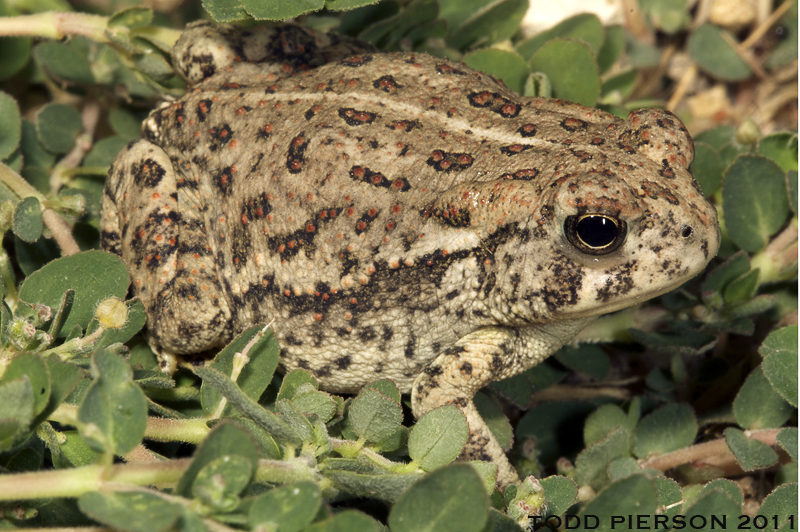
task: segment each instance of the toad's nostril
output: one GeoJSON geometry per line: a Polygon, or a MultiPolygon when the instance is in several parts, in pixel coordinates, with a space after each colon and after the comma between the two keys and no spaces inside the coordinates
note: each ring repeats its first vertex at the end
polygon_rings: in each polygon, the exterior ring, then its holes
{"type": "Polygon", "coordinates": [[[692,227],[687,225],[688,226],[684,226],[682,230],[681,235],[683,238],[687,238],[691,237],[693,233],[693,229],[692,227]]]}

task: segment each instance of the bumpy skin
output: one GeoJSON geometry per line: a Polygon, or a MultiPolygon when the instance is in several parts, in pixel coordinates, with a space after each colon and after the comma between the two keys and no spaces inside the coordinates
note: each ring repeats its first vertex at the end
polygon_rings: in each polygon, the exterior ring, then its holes
{"type": "Polygon", "coordinates": [[[143,136],[120,153],[110,171],[103,201],[102,240],[104,247],[127,261],[137,295],[145,304],[152,344],[167,371],[173,371],[177,355],[196,357],[220,347],[249,325],[272,322],[284,369],[307,368],[328,391],[354,392],[377,378],[390,378],[411,397],[415,416],[447,403],[457,404],[467,416],[471,435],[463,455],[496,462],[501,486],[518,477],[473,405],[472,397],[480,387],[531,368],[571,339],[592,317],[632,305],[672,289],[697,274],[716,253],[720,239],[716,215],[689,173],[694,145],[680,121],[669,112],[652,109],[635,111],[624,121],[604,112],[559,100],[520,97],[493,78],[465,66],[422,54],[381,54],[362,43],[283,24],[254,32],[200,23],[188,28],[172,52],[176,66],[196,88],[152,113],[143,128],[143,136]],[[624,242],[610,253],[588,254],[569,237],[569,216],[597,214],[626,223],[624,242]]]}

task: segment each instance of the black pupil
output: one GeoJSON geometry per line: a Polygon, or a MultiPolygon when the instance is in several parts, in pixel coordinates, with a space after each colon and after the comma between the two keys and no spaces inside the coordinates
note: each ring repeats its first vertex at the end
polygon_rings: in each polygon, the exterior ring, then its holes
{"type": "Polygon", "coordinates": [[[599,216],[586,216],[578,221],[576,228],[577,235],[586,245],[595,248],[602,248],[612,243],[616,237],[618,232],[617,224],[607,217],[599,216]]]}

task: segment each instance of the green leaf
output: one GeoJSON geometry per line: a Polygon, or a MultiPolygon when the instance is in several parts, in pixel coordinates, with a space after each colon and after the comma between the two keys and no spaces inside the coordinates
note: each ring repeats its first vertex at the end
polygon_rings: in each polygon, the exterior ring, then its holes
{"type": "Polygon", "coordinates": [[[743,275],[750,270],[750,261],[748,255],[743,251],[739,251],[730,257],[723,263],[711,271],[706,277],[702,285],[702,291],[705,292],[709,291],[716,292],[721,294],[726,286],[734,279],[743,275]]]}
{"type": "Polygon", "coordinates": [[[584,516],[599,516],[599,524],[594,530],[603,532],[615,529],[612,524],[611,516],[655,515],[658,495],[653,481],[642,475],[634,475],[615,482],[608,486],[586,505],[579,515],[584,516]]]}
{"type": "Polygon", "coordinates": [[[625,31],[623,27],[619,25],[613,25],[605,27],[605,37],[599,50],[596,51],[598,64],[602,73],[606,73],[618,60],[625,48],[625,31]]]}
{"type": "Polygon", "coordinates": [[[758,153],[774,161],[786,172],[793,170],[798,171],[798,138],[796,132],[776,132],[761,138],[758,145],[758,153]]]}
{"type": "MultiPolygon", "coordinates": [[[[56,41],[46,41],[36,45],[33,51],[33,55],[38,64],[42,66],[47,73],[56,80],[81,84],[93,84],[95,80],[89,61],[86,55],[80,53],[77,46],[71,46],[65,43],[56,41]]],[[[48,104],[52,106],[61,104],[48,104]]]]}
{"type": "Polygon", "coordinates": [[[787,326],[772,332],[764,341],[759,349],[759,353],[764,357],[762,367],[764,374],[776,392],[785,400],[797,409],[798,405],[798,326],[787,326]]]}
{"type": "Polygon", "coordinates": [[[249,484],[254,472],[254,468],[249,458],[236,455],[224,455],[216,458],[207,463],[198,473],[192,483],[191,492],[193,497],[200,499],[207,505],[219,512],[229,512],[235,509],[239,504],[239,495],[249,484]]]}
{"type": "Polygon", "coordinates": [[[641,7],[642,10],[654,27],[670,34],[674,34],[688,26],[691,21],[690,15],[687,5],[687,0],[641,0],[641,7]]]}
{"type": "MultiPolygon", "coordinates": [[[[695,522],[703,523],[707,523],[705,527],[701,528],[696,528],[696,530],[712,530],[712,526],[711,517],[726,521],[729,528],[740,521],[737,518],[741,511],[741,507],[721,489],[715,489],[703,494],[698,497],[685,513],[685,523],[693,523],[692,519],[695,518],[695,522]]],[[[719,530],[718,524],[714,529],[719,530]]]]}
{"type": "Polygon", "coordinates": [[[280,415],[282,420],[291,428],[292,432],[298,435],[303,442],[310,443],[314,441],[314,429],[310,420],[296,407],[288,400],[280,400],[275,403],[275,409],[280,415]]]}
{"type": "Polygon", "coordinates": [[[460,454],[469,436],[469,430],[465,415],[454,405],[444,405],[429,412],[419,419],[412,429],[409,435],[408,448],[409,456],[423,470],[430,471],[450,463],[460,454]]]}
{"type": "Polygon", "coordinates": [[[4,384],[25,376],[29,379],[34,399],[34,415],[38,415],[47,407],[51,393],[51,376],[47,365],[42,358],[38,354],[28,353],[21,353],[13,358],[0,379],[0,384],[4,384]]]}
{"type": "Polygon", "coordinates": [[[473,402],[480,415],[505,452],[509,451],[513,443],[513,429],[508,419],[504,413],[501,404],[497,399],[482,392],[478,392],[473,398],[473,402]]]}
{"type": "Polygon", "coordinates": [[[630,32],[626,31],[626,36],[627,54],[633,67],[638,68],[648,68],[655,67],[659,64],[662,54],[661,49],[654,44],[648,43],[638,39],[630,32]]]}
{"type": "MultiPolygon", "coordinates": [[[[235,355],[243,351],[247,344],[257,336],[261,335],[250,348],[247,354],[248,360],[242,369],[236,380],[236,384],[243,393],[252,400],[257,401],[271,381],[278,363],[278,356],[279,350],[276,340],[270,331],[261,334],[262,325],[258,325],[249,328],[232,341],[215,357],[210,366],[229,377],[232,375],[235,355]]],[[[201,387],[201,402],[203,409],[206,413],[214,413],[223,397],[213,387],[204,383],[201,387]]],[[[231,416],[234,411],[233,405],[228,405],[223,412],[223,416],[231,416]]]]}
{"type": "Polygon", "coordinates": [[[65,153],[73,147],[77,135],[81,133],[83,126],[81,116],[78,110],[70,106],[57,103],[47,103],[35,116],[36,131],[39,139],[46,150],[52,153],[59,154],[65,153]]]}
{"type": "Polygon", "coordinates": [[[343,11],[356,9],[357,8],[371,5],[376,3],[377,0],[325,0],[325,9],[330,10],[343,11]]]}
{"type": "MultiPolygon", "coordinates": [[[[31,166],[43,169],[48,169],[55,163],[55,156],[51,153],[47,151],[40,141],[36,132],[36,124],[27,119],[22,119],[21,136],[19,147],[25,161],[25,167],[31,166]]],[[[48,180],[49,175],[45,174],[48,180]]]]}
{"type": "Polygon", "coordinates": [[[133,383],[131,368],[126,361],[116,354],[106,351],[97,351],[92,358],[92,372],[94,379],[86,394],[78,411],[78,419],[84,424],[91,424],[95,430],[82,429],[82,434],[92,448],[96,450],[121,454],[127,453],[139,444],[144,436],[147,420],[147,405],[145,397],[141,389],[133,383]]]}
{"type": "Polygon", "coordinates": [[[695,143],[700,142],[707,144],[718,152],[733,141],[736,132],[736,128],[730,125],[726,125],[706,130],[694,136],[695,143]]]}
{"type": "Polygon", "coordinates": [[[517,30],[528,8],[528,0],[495,0],[473,14],[459,26],[453,29],[448,38],[448,44],[454,48],[461,50],[478,46],[486,46],[510,38],[517,30]]]}
{"type": "Polygon", "coordinates": [[[202,6],[207,11],[214,21],[219,22],[231,22],[248,19],[249,16],[242,6],[239,0],[202,0],[202,6]]]}
{"type": "Polygon", "coordinates": [[[6,159],[13,154],[20,144],[22,121],[19,109],[16,100],[5,92],[0,91],[0,117],[3,117],[0,121],[0,159],[6,159]]]}
{"type": "Polygon", "coordinates": [[[554,97],[565,99],[583,105],[593,107],[599,96],[601,86],[598,67],[595,59],[589,46],[581,41],[558,38],[547,42],[530,58],[529,65],[533,72],[542,72],[547,75],[552,85],[554,97]]]}
{"type": "Polygon", "coordinates": [[[608,28],[613,35],[608,41],[602,23],[598,17],[591,13],[582,13],[566,19],[555,26],[517,44],[517,51],[525,58],[529,58],[535,53],[547,42],[555,38],[578,39],[586,43],[594,54],[601,53],[603,70],[607,69],[618,57],[624,47],[624,33],[618,25],[615,30],[608,28]]]}
{"type": "Polygon", "coordinates": [[[0,404],[4,406],[0,412],[0,452],[10,449],[19,438],[27,433],[29,425],[33,419],[35,400],[30,381],[26,375],[21,378],[0,384],[0,404]]]}
{"type": "MultiPolygon", "coordinates": [[[[325,477],[336,484],[342,490],[357,496],[373,498],[389,502],[394,502],[409,489],[411,485],[423,476],[419,473],[387,474],[383,472],[372,474],[368,472],[344,470],[335,470],[327,469],[324,473],[325,477]]],[[[326,466],[332,462],[330,458],[326,460],[326,466]]],[[[353,468],[364,466],[355,462],[359,465],[353,468]]]]}
{"type": "MultiPolygon", "coordinates": [[[[0,62],[0,80],[5,80],[10,78],[23,69],[30,59],[30,54],[33,40],[28,37],[4,37],[0,42],[0,58],[3,58],[0,62]]],[[[5,12],[0,14],[6,15],[5,12]]]]}
{"type": "MultiPolygon", "coordinates": [[[[754,525],[758,516],[764,516],[769,524],[773,524],[776,522],[780,526],[787,522],[793,516],[796,521],[797,515],[798,487],[798,483],[786,484],[777,487],[764,499],[756,517],[754,517],[754,525]]],[[[794,519],[791,524],[795,525],[794,519]]]]}
{"type": "Polygon", "coordinates": [[[588,417],[584,426],[584,440],[586,447],[590,446],[603,439],[611,432],[619,426],[627,430],[629,434],[633,434],[637,419],[633,419],[618,406],[609,404],[600,407],[588,417]]]}
{"type": "Polygon", "coordinates": [[[682,507],[681,503],[683,499],[680,485],[672,479],[664,477],[657,477],[654,479],[658,494],[658,507],[666,510],[662,513],[667,515],[670,520],[676,515],[681,512],[682,507]]]}
{"type": "Polygon", "coordinates": [[[505,85],[519,94],[523,93],[525,83],[530,73],[527,63],[519,54],[505,50],[484,48],[465,55],[462,60],[466,65],[502,80],[505,85]]]}
{"type": "Polygon", "coordinates": [[[91,448],[80,435],[76,430],[68,430],[61,433],[64,441],[59,442],[57,454],[53,454],[53,463],[55,467],[60,469],[67,468],[78,467],[97,463],[99,459],[102,455],[91,448]]]}
{"type": "Polygon", "coordinates": [[[732,427],[725,430],[726,443],[736,459],[744,471],[751,471],[762,468],[768,467],[778,461],[778,454],[765,443],[758,440],[748,438],[741,430],[732,427]]]}
{"type": "Polygon", "coordinates": [[[547,507],[549,515],[560,515],[567,511],[577,500],[578,492],[578,488],[574,480],[563,476],[554,475],[543,479],[540,482],[544,492],[547,507]]]}
{"type": "Polygon", "coordinates": [[[741,490],[737,484],[731,480],[727,479],[717,479],[709,482],[704,486],[698,494],[697,497],[701,496],[705,493],[717,489],[722,491],[738,505],[741,506],[744,502],[744,496],[741,490]]]}
{"type": "Polygon", "coordinates": [[[403,415],[401,407],[397,402],[381,393],[375,388],[363,390],[353,401],[348,410],[349,426],[358,437],[362,437],[371,442],[379,442],[391,436],[401,424],[403,415]]]}
{"type": "Polygon", "coordinates": [[[733,305],[746,302],[753,298],[756,294],[759,284],[760,271],[755,269],[731,281],[726,288],[724,294],[725,303],[729,305],[733,305]]]}
{"type": "MultiPolygon", "coordinates": [[[[600,103],[618,105],[622,105],[632,92],[636,85],[638,73],[634,68],[628,68],[604,80],[601,86],[601,99],[600,103]]],[[[627,111],[624,111],[623,117],[627,115],[627,111]]]]}
{"type": "Polygon", "coordinates": [[[320,488],[313,482],[298,482],[270,490],[257,498],[251,506],[248,517],[250,528],[260,526],[264,527],[272,526],[283,532],[299,532],[309,525],[316,515],[322,503],[320,488]]]}
{"type": "MultiPolygon", "coordinates": [[[[312,389],[304,393],[298,393],[291,401],[296,408],[305,415],[314,414],[325,424],[332,419],[337,409],[336,403],[330,395],[324,392],[312,389]]],[[[312,387],[307,384],[306,386],[312,387]]]]}
{"type": "Polygon", "coordinates": [[[194,455],[191,463],[181,477],[175,490],[176,495],[188,496],[192,487],[201,471],[208,465],[218,459],[227,456],[237,456],[245,459],[249,462],[252,472],[256,469],[258,462],[258,451],[255,444],[248,434],[234,423],[223,421],[214,428],[198,448],[194,455]]]}
{"type": "Polygon", "coordinates": [[[745,61],[740,57],[730,43],[735,42],[735,38],[728,32],[712,24],[704,24],[692,32],[687,43],[687,49],[692,60],[705,72],[723,81],[738,81],[746,79],[752,75],[752,71],[745,61]]]}
{"type": "Polygon", "coordinates": [[[304,384],[309,383],[318,389],[318,382],[312,377],[308,371],[301,369],[293,370],[284,376],[281,386],[277,396],[277,400],[285,399],[289,400],[293,398],[297,389],[304,384]]]}
{"type": "Polygon", "coordinates": [[[97,521],[119,530],[134,532],[158,532],[170,530],[182,513],[182,509],[179,504],[170,502],[151,492],[137,491],[135,492],[119,492],[107,493],[91,492],[82,494],[77,502],[81,511],[97,521]]]}
{"type": "Polygon", "coordinates": [[[282,20],[299,16],[303,14],[322,9],[325,3],[324,0],[294,0],[290,2],[255,0],[240,0],[242,6],[247,13],[257,20],[282,20]]]}
{"type": "Polygon", "coordinates": [[[487,520],[489,503],[480,478],[473,468],[467,464],[454,464],[427,474],[414,484],[396,503],[389,514],[388,524],[393,532],[480,532],[487,520]]]}
{"type": "Polygon", "coordinates": [[[305,529],[305,532],[379,532],[385,529],[381,524],[365,514],[354,510],[345,510],[330,518],[316,523],[305,529]]]}
{"type": "MultiPolygon", "coordinates": [[[[743,428],[753,430],[779,427],[787,421],[792,413],[793,409],[775,390],[765,376],[762,367],[760,366],[753,370],[739,390],[733,402],[733,412],[737,423],[743,428]]],[[[793,376],[786,376],[789,380],[793,376]]],[[[796,382],[796,371],[794,376],[796,382]]]]}
{"type": "Polygon", "coordinates": [[[93,143],[92,147],[83,160],[83,165],[91,167],[109,167],[118,153],[122,150],[129,141],[117,136],[110,136],[93,143]]]}
{"type": "Polygon", "coordinates": [[[789,213],[789,207],[785,184],[784,173],[776,163],[763,157],[743,155],[737,158],[725,174],[722,188],[723,210],[729,235],[736,245],[745,250],[752,253],[760,250],[766,246],[770,236],[780,229],[789,213]]]}
{"type": "Polygon", "coordinates": [[[798,172],[794,170],[791,170],[786,173],[787,189],[791,208],[794,214],[798,214],[798,172]]]}
{"type": "Polygon", "coordinates": [[[558,361],[569,369],[587,374],[595,380],[600,381],[604,380],[610,370],[611,365],[608,357],[602,349],[595,345],[584,344],[576,347],[568,346],[563,347],[556,352],[554,356],[558,361]]]}
{"type": "Polygon", "coordinates": [[[252,420],[265,430],[280,443],[285,443],[297,447],[303,442],[296,433],[279,417],[265,409],[255,401],[246,396],[227,376],[212,368],[199,367],[194,369],[197,375],[216,389],[247,417],[252,420]]]}
{"type": "Polygon", "coordinates": [[[694,177],[706,197],[711,197],[717,190],[722,182],[723,172],[722,162],[718,153],[713,147],[708,144],[700,142],[695,142],[695,156],[691,166],[691,170],[694,177]]]}
{"type": "Polygon", "coordinates": [[[21,239],[27,242],[35,242],[41,236],[43,228],[43,221],[41,207],[40,203],[36,197],[30,196],[19,202],[14,210],[13,227],[14,233],[21,239]]]}
{"type": "Polygon", "coordinates": [[[539,389],[547,388],[548,383],[554,384],[567,375],[567,371],[561,371],[554,369],[553,365],[549,364],[545,362],[530,369],[526,372],[500,381],[496,381],[490,384],[489,388],[498,395],[519,408],[523,408],[530,403],[534,388],[539,389]]]}
{"type": "Polygon", "coordinates": [[[596,490],[608,483],[607,466],[614,459],[630,454],[629,447],[630,433],[625,429],[620,427],[611,431],[606,438],[583,450],[575,460],[575,481],[580,485],[588,484],[596,490]]]}
{"type": "Polygon", "coordinates": [[[376,45],[380,43],[384,49],[395,49],[399,47],[399,41],[407,33],[435,19],[438,12],[438,4],[436,0],[412,0],[405,8],[390,16],[369,25],[358,33],[358,38],[376,45]]]}
{"type": "Polygon", "coordinates": [[[452,28],[460,26],[469,18],[489,4],[493,0],[438,0],[437,3],[439,6],[439,17],[447,21],[448,25],[452,28]]]}
{"type": "Polygon", "coordinates": [[[86,328],[93,317],[95,305],[108,297],[125,298],[129,282],[125,263],[116,255],[104,251],[90,250],[54,260],[27,277],[19,291],[19,299],[30,303],[39,303],[54,308],[58,307],[63,293],[68,289],[75,289],[75,298],[73,306],[62,328],[62,336],[76,325],[86,328]]]}
{"type": "Polygon", "coordinates": [[[380,379],[366,385],[363,390],[374,388],[386,396],[392,399],[399,404],[401,401],[401,394],[395,383],[389,379],[380,379]]]}
{"type": "Polygon", "coordinates": [[[50,377],[50,384],[51,388],[47,406],[39,414],[36,424],[40,423],[60,405],[74,389],[84,376],[84,372],[80,368],[73,364],[61,361],[57,355],[51,355],[45,359],[50,377]]]}
{"type": "Polygon", "coordinates": [[[697,423],[691,407],[683,403],[672,403],[659,408],[642,419],[634,431],[633,450],[635,455],[640,458],[645,458],[649,456],[662,454],[689,446],[693,443],[698,431],[697,423]]]}
{"type": "Polygon", "coordinates": [[[517,532],[520,528],[519,524],[505,514],[494,508],[490,508],[489,513],[489,518],[483,532],[517,532]]]}
{"type": "Polygon", "coordinates": [[[242,417],[232,418],[249,433],[248,434],[257,442],[260,457],[264,459],[279,460],[282,458],[282,454],[281,449],[269,433],[251,419],[242,417]]]}
{"type": "Polygon", "coordinates": [[[137,70],[156,81],[164,82],[176,74],[164,56],[156,52],[150,53],[140,54],[136,55],[133,62],[137,70]]]}
{"type": "Polygon", "coordinates": [[[784,450],[791,456],[792,460],[796,463],[798,462],[798,429],[793,427],[786,427],[776,437],[777,441],[784,450]]]}
{"type": "Polygon", "coordinates": [[[118,137],[120,137],[124,142],[128,142],[137,138],[141,135],[141,120],[131,112],[121,107],[115,107],[110,109],[108,118],[109,124],[118,137]]]}
{"type": "Polygon", "coordinates": [[[615,481],[636,474],[641,473],[642,469],[639,465],[637,460],[631,457],[621,457],[614,460],[608,464],[608,473],[610,480],[615,481]]]}

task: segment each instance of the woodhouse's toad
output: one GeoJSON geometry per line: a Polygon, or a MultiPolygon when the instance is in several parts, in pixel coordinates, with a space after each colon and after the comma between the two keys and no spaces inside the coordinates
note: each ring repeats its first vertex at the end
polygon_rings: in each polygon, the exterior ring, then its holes
{"type": "Polygon", "coordinates": [[[254,31],[200,23],[188,28],[173,50],[175,66],[195,87],[183,97],[154,111],[143,127],[143,138],[131,143],[115,160],[105,189],[101,229],[103,247],[121,255],[129,265],[136,295],[146,304],[151,342],[167,372],[174,370],[176,357],[217,350],[248,326],[273,320],[284,369],[307,368],[327,391],[354,392],[374,379],[389,378],[411,396],[415,416],[449,402],[465,412],[471,432],[464,456],[497,462],[501,486],[517,476],[471,402],[476,391],[490,382],[518,374],[552,354],[597,315],[621,309],[673,289],[700,272],[718,250],[719,233],[716,215],[688,171],[694,146],[681,122],[669,112],[653,109],[634,111],[625,122],[607,113],[559,100],[520,97],[491,77],[457,63],[417,53],[379,54],[363,43],[286,24],[254,31]]]}

